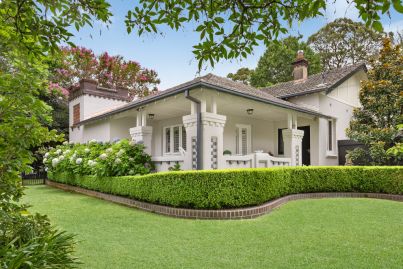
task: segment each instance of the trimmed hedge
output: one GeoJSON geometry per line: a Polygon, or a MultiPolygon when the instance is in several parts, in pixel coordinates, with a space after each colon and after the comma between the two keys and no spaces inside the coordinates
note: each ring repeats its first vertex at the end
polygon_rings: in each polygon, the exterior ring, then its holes
{"type": "Polygon", "coordinates": [[[158,204],[176,207],[206,209],[235,208],[256,205],[290,194],[314,192],[367,192],[397,194],[403,194],[403,166],[396,167],[297,167],[261,169],[249,169],[202,171],[189,171],[157,173],[143,176],[129,176],[105,178],[98,178],[94,176],[76,176],[65,174],[49,174],[49,178],[57,182],[68,184],[106,193],[128,197],[138,200],[158,204]]]}

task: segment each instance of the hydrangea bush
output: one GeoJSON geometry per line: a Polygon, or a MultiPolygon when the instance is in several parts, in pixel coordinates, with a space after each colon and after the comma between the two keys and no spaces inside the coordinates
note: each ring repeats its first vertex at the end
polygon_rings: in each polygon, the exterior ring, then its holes
{"type": "Polygon", "coordinates": [[[60,172],[69,173],[77,175],[95,175],[103,177],[106,176],[141,175],[148,174],[154,170],[154,166],[149,155],[144,152],[144,145],[140,144],[136,144],[126,139],[112,143],[108,142],[104,143],[93,140],[84,144],[65,143],[49,150],[44,156],[44,161],[47,171],[54,173],[60,172]]]}

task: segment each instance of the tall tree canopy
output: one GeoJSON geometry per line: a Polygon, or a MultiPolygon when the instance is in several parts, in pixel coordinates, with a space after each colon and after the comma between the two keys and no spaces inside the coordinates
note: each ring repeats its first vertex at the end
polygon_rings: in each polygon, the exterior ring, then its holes
{"type": "Polygon", "coordinates": [[[308,43],[321,57],[323,67],[328,70],[329,69],[339,68],[348,64],[354,64],[363,61],[368,62],[371,57],[378,52],[381,46],[383,34],[370,28],[359,22],[355,22],[347,18],[341,18],[327,24],[316,33],[309,37],[308,43]]]}
{"type": "Polygon", "coordinates": [[[230,73],[226,76],[229,78],[233,80],[234,81],[241,82],[248,85],[250,84],[250,80],[252,73],[253,75],[253,70],[252,70],[248,68],[239,68],[236,73],[230,73]]]}
{"type": "Polygon", "coordinates": [[[62,47],[59,56],[53,61],[52,66],[51,87],[56,88],[60,88],[60,92],[65,92],[67,88],[78,83],[80,79],[96,79],[102,86],[111,88],[122,87],[128,88],[130,95],[140,97],[148,95],[150,92],[158,90],[156,86],[160,81],[155,71],[150,69],[144,68],[137,62],[130,60],[126,60],[121,56],[111,56],[106,52],[96,56],[92,50],[82,47],[62,47]]]}
{"type": "Polygon", "coordinates": [[[359,98],[362,106],[354,110],[353,118],[347,131],[347,135],[352,139],[366,144],[370,149],[370,153],[375,152],[378,156],[369,156],[373,159],[378,159],[377,164],[385,164],[385,158],[380,158],[380,152],[384,152],[397,143],[402,142],[398,135],[398,125],[403,123],[403,51],[399,45],[394,46],[389,38],[383,40],[383,46],[377,59],[370,62],[372,68],[368,73],[368,80],[362,82],[359,98]]]}
{"type": "MultiPolygon", "coordinates": [[[[245,57],[252,52],[255,47],[259,45],[258,41],[263,41],[267,47],[272,39],[288,31],[283,22],[291,26],[293,22],[300,22],[323,14],[327,4],[327,0],[294,0],[276,1],[254,0],[201,0],[197,1],[187,0],[140,0],[138,5],[134,9],[129,11],[126,18],[126,22],[128,33],[135,29],[139,35],[148,32],[160,33],[159,25],[165,25],[177,31],[183,26],[196,25],[195,29],[200,35],[200,42],[194,46],[193,52],[199,63],[199,70],[206,61],[212,65],[222,59],[229,59],[241,57],[245,57]]],[[[381,31],[382,27],[380,15],[387,13],[392,8],[403,14],[403,7],[400,0],[376,0],[370,1],[352,0],[352,8],[358,8],[359,16],[368,26],[372,26],[376,30],[381,31]]]]}
{"type": "Polygon", "coordinates": [[[293,68],[291,64],[295,60],[298,50],[303,50],[305,58],[309,61],[308,72],[310,74],[316,74],[322,70],[319,56],[312,51],[312,50],[305,42],[301,41],[301,37],[295,37],[291,36],[277,42],[275,41],[270,42],[265,52],[259,60],[257,67],[252,74],[250,81],[252,86],[259,87],[263,87],[292,80],[292,74],[293,68]]]}

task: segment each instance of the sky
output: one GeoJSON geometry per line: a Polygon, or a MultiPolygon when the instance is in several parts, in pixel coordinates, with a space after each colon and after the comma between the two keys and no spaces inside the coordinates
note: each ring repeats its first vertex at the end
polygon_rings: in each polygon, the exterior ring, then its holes
{"type": "MultiPolygon", "coordinates": [[[[134,32],[127,34],[124,21],[127,11],[136,5],[131,1],[117,0],[111,0],[112,23],[108,26],[100,22],[95,22],[93,28],[86,27],[79,31],[71,30],[74,35],[73,42],[77,45],[92,49],[97,54],[107,51],[111,55],[121,55],[127,59],[139,62],[142,66],[156,71],[161,81],[158,90],[164,90],[195,78],[198,74],[197,62],[192,53],[192,46],[199,42],[199,34],[191,27],[181,29],[177,32],[166,27],[158,28],[164,31],[164,35],[148,34],[140,37],[134,32]]],[[[358,21],[358,13],[354,6],[348,4],[346,0],[329,0],[325,16],[312,19],[299,23],[295,23],[289,30],[289,35],[295,35],[302,34],[305,39],[336,18],[345,17],[358,21]]],[[[211,73],[226,77],[228,73],[234,72],[242,67],[255,68],[260,57],[264,53],[265,47],[263,43],[255,49],[252,55],[242,60],[224,60],[216,64],[214,68],[208,67],[199,74],[211,73]]],[[[381,18],[385,31],[403,31],[403,15],[392,10],[390,18],[386,16],[381,18]]]]}

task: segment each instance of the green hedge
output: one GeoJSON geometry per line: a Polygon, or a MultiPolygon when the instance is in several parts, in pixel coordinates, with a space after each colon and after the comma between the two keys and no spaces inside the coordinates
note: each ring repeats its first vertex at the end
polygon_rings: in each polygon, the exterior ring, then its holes
{"type": "Polygon", "coordinates": [[[142,176],[130,176],[106,178],[99,178],[92,176],[74,176],[66,174],[49,174],[49,178],[55,181],[98,191],[132,198],[152,203],[177,207],[207,209],[234,208],[261,204],[270,200],[290,194],[314,192],[370,192],[396,194],[403,194],[403,166],[398,167],[305,167],[258,169],[223,170],[207,171],[189,171],[158,173],[142,176]]]}

